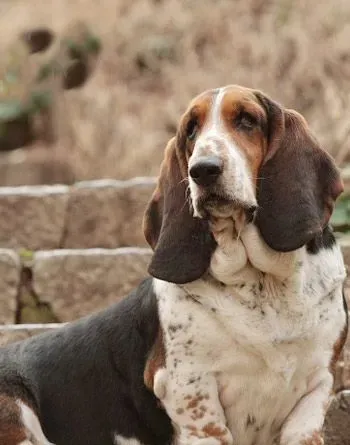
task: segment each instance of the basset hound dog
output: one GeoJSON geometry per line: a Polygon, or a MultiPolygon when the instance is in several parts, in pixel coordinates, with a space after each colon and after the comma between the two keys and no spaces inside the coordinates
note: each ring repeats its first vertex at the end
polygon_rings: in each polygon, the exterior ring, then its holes
{"type": "Polygon", "coordinates": [[[56,330],[1,348],[0,355],[0,445],[267,445],[321,445],[324,417],[331,399],[335,368],[347,332],[347,314],[343,292],[345,270],[341,253],[329,224],[335,201],[343,188],[339,174],[331,158],[318,144],[302,116],[281,106],[259,91],[235,85],[204,92],[193,100],[182,118],[176,135],[167,145],[157,187],[145,212],[143,233],[154,252],[149,269],[151,277],[115,306],[56,330]]]}

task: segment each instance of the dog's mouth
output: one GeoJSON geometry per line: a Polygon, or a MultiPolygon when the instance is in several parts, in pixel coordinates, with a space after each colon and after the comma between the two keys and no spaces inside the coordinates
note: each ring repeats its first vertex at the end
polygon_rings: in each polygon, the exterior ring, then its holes
{"type": "Polygon", "coordinates": [[[197,211],[202,218],[209,219],[213,217],[216,218],[229,218],[236,214],[238,210],[243,211],[245,215],[246,222],[248,223],[254,220],[257,208],[257,206],[245,202],[222,193],[212,192],[204,194],[198,198],[196,205],[197,211]]]}

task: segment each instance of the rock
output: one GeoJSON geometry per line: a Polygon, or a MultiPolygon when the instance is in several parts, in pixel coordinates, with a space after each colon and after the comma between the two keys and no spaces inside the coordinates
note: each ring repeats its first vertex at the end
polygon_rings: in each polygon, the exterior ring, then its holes
{"type": "Polygon", "coordinates": [[[95,249],[73,250],[62,250],[39,252],[34,255],[33,266],[33,289],[39,300],[43,303],[49,303],[52,310],[59,321],[70,321],[104,308],[118,301],[137,285],[141,280],[147,276],[147,268],[151,255],[151,250],[143,248],[121,248],[119,249],[95,249]]]}
{"type": "Polygon", "coordinates": [[[20,260],[18,255],[14,251],[6,249],[0,249],[0,323],[5,324],[14,323],[16,314],[17,304],[17,296],[19,288],[20,278],[20,260]]]}
{"type": "Polygon", "coordinates": [[[23,114],[18,117],[3,124],[1,122],[0,124],[4,129],[0,134],[0,152],[5,152],[13,150],[19,147],[24,147],[30,145],[34,140],[34,134],[31,119],[29,115],[23,114]]]}
{"type": "Polygon", "coordinates": [[[125,219],[120,229],[120,246],[149,246],[146,242],[142,228],[142,223],[144,212],[154,190],[156,185],[156,180],[152,178],[144,179],[137,184],[136,180],[134,185],[130,180],[130,185],[126,190],[123,202],[123,206],[125,210],[125,219]]]}
{"type": "Polygon", "coordinates": [[[62,239],[65,222],[66,211],[68,199],[68,187],[55,185],[57,186],[26,186],[13,188],[9,187],[0,188],[0,246],[10,248],[23,248],[31,250],[42,249],[54,249],[59,247],[62,239]]]}
{"type": "Polygon", "coordinates": [[[339,393],[332,403],[327,414],[324,428],[325,432],[325,445],[350,445],[350,391],[344,391],[339,393]]]}
{"type": "Polygon", "coordinates": [[[350,236],[346,235],[342,235],[339,239],[340,246],[341,246],[345,264],[346,264],[349,269],[350,265],[350,236]]]}
{"type": "Polygon", "coordinates": [[[350,331],[349,331],[346,344],[345,345],[343,353],[343,359],[344,361],[342,373],[342,387],[350,390],[350,331]]]}
{"type": "Polygon", "coordinates": [[[68,212],[64,243],[64,248],[91,248],[95,247],[108,248],[135,245],[145,246],[146,242],[142,230],[142,220],[144,211],[154,189],[156,182],[154,178],[135,178],[128,181],[106,180],[90,181],[78,183],[71,191],[68,207],[68,212]]]}
{"type": "Polygon", "coordinates": [[[30,53],[36,53],[44,51],[51,45],[54,38],[54,33],[50,29],[44,28],[39,28],[26,31],[21,34],[21,37],[29,47],[30,53]]]}
{"type": "Polygon", "coordinates": [[[60,44],[57,52],[54,61],[64,68],[62,74],[62,81],[64,89],[80,88],[87,80],[91,75],[96,65],[97,57],[101,50],[101,39],[83,22],[77,21],[69,24],[63,32],[60,44]]]}

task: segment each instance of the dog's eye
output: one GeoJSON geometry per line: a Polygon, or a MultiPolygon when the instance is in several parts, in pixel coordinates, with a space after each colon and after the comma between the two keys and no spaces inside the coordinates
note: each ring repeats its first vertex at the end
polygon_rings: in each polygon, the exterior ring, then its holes
{"type": "Polygon", "coordinates": [[[235,122],[238,128],[244,130],[251,130],[255,128],[258,124],[258,121],[256,117],[246,112],[241,111],[237,117],[236,116],[235,122]]]}
{"type": "Polygon", "coordinates": [[[188,122],[186,131],[187,133],[187,138],[192,141],[196,136],[198,129],[198,123],[196,119],[193,118],[188,122]]]}

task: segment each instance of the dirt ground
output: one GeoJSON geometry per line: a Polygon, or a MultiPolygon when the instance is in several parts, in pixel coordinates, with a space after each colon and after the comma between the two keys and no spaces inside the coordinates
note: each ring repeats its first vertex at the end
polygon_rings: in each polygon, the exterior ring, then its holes
{"type": "Polygon", "coordinates": [[[346,0],[323,1],[312,0],[99,0],[0,0],[0,38],[3,46],[19,32],[37,25],[48,25],[59,34],[68,23],[76,19],[85,19],[103,39],[103,52],[93,78],[79,91],[66,92],[58,111],[59,141],[55,149],[70,158],[80,179],[104,177],[126,178],[134,176],[157,175],[166,141],[174,134],[178,120],[190,98],[206,89],[230,83],[237,83],[261,89],[286,106],[297,110],[304,114],[323,146],[335,155],[342,156],[350,143],[350,2],[346,0]]]}

